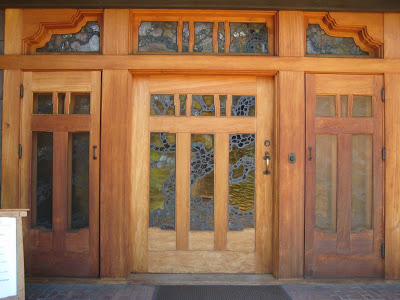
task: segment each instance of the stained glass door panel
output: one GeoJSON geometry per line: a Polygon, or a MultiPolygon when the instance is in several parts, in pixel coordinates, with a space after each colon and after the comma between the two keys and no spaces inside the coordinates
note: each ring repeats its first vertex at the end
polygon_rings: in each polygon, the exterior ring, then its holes
{"type": "Polygon", "coordinates": [[[146,113],[146,120],[141,123],[142,129],[136,127],[133,131],[132,141],[133,153],[147,151],[147,160],[132,162],[132,170],[142,167],[145,172],[142,176],[132,176],[134,193],[140,196],[133,209],[141,217],[137,222],[146,220],[147,227],[134,223],[133,240],[143,240],[142,247],[133,248],[133,272],[168,273],[272,273],[272,259],[268,254],[272,248],[272,175],[265,175],[265,162],[263,158],[267,150],[273,158],[273,148],[264,146],[265,139],[272,139],[273,79],[242,76],[162,76],[154,75],[149,78],[135,77],[136,85],[148,87],[133,94],[144,101],[137,102],[132,117],[137,118],[146,113]],[[142,140],[134,137],[144,131],[148,132],[142,140]],[[165,99],[161,104],[159,99],[165,99]]]}

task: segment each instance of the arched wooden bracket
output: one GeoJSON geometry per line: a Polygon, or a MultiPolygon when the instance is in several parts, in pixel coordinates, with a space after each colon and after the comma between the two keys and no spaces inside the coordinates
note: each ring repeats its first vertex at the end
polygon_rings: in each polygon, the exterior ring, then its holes
{"type": "MultiPolygon", "coordinates": [[[[48,10],[27,10],[23,20],[24,25],[23,40],[23,50],[25,54],[32,54],[36,53],[36,49],[43,47],[51,38],[53,34],[71,34],[79,32],[86,23],[90,21],[97,21],[101,29],[102,28],[103,14],[103,10],[98,9],[94,10],[86,9],[77,9],[55,10],[50,9],[48,10]]],[[[100,39],[102,36],[100,33],[100,39]]],[[[100,40],[100,45],[102,44],[100,40]]]]}
{"type": "Polygon", "coordinates": [[[332,12],[328,13],[314,12],[307,12],[305,15],[305,31],[309,24],[317,24],[324,30],[327,35],[335,37],[349,37],[353,38],[355,43],[360,49],[369,53],[369,57],[383,58],[383,14],[379,13],[350,13],[332,12]]]}

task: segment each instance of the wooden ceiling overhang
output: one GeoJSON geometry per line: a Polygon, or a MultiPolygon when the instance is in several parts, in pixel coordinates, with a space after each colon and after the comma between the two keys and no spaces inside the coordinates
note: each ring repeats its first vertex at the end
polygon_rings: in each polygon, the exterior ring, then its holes
{"type": "Polygon", "coordinates": [[[363,12],[400,12],[400,0],[354,0],[350,1],[346,0],[244,0],[240,1],[236,0],[157,0],[92,0],[73,0],[65,1],[43,0],[2,0],[0,3],[0,8],[137,8],[182,9],[211,9],[244,10],[291,10],[314,11],[340,11],[363,12]]]}

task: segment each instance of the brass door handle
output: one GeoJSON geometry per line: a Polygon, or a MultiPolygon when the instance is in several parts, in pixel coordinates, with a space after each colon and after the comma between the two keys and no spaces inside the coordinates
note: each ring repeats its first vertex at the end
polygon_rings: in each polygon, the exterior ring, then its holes
{"type": "Polygon", "coordinates": [[[269,154],[269,152],[265,152],[264,160],[266,160],[266,169],[263,173],[266,175],[271,174],[271,171],[269,171],[270,164],[270,160],[271,158],[269,154]]]}

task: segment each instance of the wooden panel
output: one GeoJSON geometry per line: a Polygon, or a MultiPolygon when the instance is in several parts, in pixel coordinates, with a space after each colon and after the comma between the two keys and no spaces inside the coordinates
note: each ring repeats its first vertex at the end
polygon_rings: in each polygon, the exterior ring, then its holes
{"type": "Polygon", "coordinates": [[[32,115],[32,119],[31,128],[32,131],[90,131],[91,127],[91,116],[89,115],[32,115]]]}
{"type": "Polygon", "coordinates": [[[399,32],[400,24],[400,13],[385,13],[384,16],[384,58],[395,58],[399,59],[400,57],[399,48],[400,50],[400,36],[399,32]]]}
{"type": "Polygon", "coordinates": [[[304,96],[304,74],[301,72],[279,72],[279,125],[280,131],[279,140],[280,144],[279,155],[279,222],[278,226],[279,234],[279,254],[279,267],[278,274],[274,274],[280,278],[298,278],[303,277],[304,243],[304,181],[305,147],[304,143],[305,139],[305,118],[304,113],[305,109],[304,96]],[[296,163],[290,164],[288,160],[289,153],[296,153],[296,163]]]}
{"type": "MultiPolygon", "coordinates": [[[[269,140],[273,142],[273,130],[274,92],[274,82],[272,77],[257,77],[257,86],[256,109],[257,122],[256,141],[255,166],[255,215],[256,237],[255,243],[256,247],[256,272],[261,273],[272,272],[272,243],[273,225],[272,221],[273,215],[273,188],[274,184],[273,177],[273,172],[268,175],[264,174],[266,167],[266,162],[264,159],[267,150],[272,158],[272,164],[278,160],[275,160],[273,143],[268,148],[264,144],[265,140],[269,140]]],[[[272,171],[272,165],[269,169],[272,171]]]]}
{"type": "MultiPolygon", "coordinates": [[[[22,54],[22,23],[23,11],[20,9],[14,9],[8,8],[5,12],[5,20],[4,43],[4,54],[22,54]]],[[[9,7],[14,7],[13,5],[9,7]]]]}
{"type": "Polygon", "coordinates": [[[128,54],[129,50],[129,9],[104,9],[104,28],[102,32],[104,36],[103,41],[103,54],[128,54]]]}
{"type": "Polygon", "coordinates": [[[149,254],[148,271],[154,273],[255,273],[255,256],[254,252],[215,251],[167,251],[160,254],[160,252],[150,251],[149,254]]]}
{"type": "Polygon", "coordinates": [[[148,228],[148,243],[149,251],[161,251],[176,250],[176,231],[168,230],[162,230],[158,228],[148,228]]]}
{"type": "Polygon", "coordinates": [[[374,131],[374,118],[356,118],[350,119],[352,118],[341,119],[327,118],[316,118],[315,123],[315,128],[316,126],[315,133],[325,133],[348,134],[355,133],[364,134],[372,134],[374,131]]]}
{"type": "Polygon", "coordinates": [[[128,153],[129,157],[128,166],[128,185],[127,183],[128,193],[127,198],[131,207],[130,233],[129,234],[132,239],[131,250],[133,261],[131,271],[138,272],[147,272],[147,259],[148,239],[147,232],[149,225],[149,166],[150,136],[148,130],[148,120],[150,113],[150,101],[142,101],[142,99],[148,99],[149,95],[149,82],[148,77],[134,77],[132,86],[133,90],[132,95],[133,105],[131,104],[128,126],[129,127],[128,136],[128,153]]]}
{"type": "Polygon", "coordinates": [[[367,76],[351,75],[348,76],[327,74],[322,76],[316,76],[315,91],[317,95],[324,94],[330,95],[343,94],[355,94],[353,95],[362,94],[373,95],[373,77],[371,76],[365,77],[367,76]],[[333,86],[332,82],[336,82],[333,86]],[[351,84],[348,83],[351,82],[351,84]]]}
{"type": "Polygon", "coordinates": [[[64,91],[75,92],[90,92],[92,88],[91,72],[55,72],[50,74],[47,72],[34,72],[32,75],[33,82],[32,87],[33,92],[51,92],[55,91],[60,92],[64,91]]]}
{"type": "MultiPolygon", "coordinates": [[[[177,133],[176,164],[176,227],[177,241],[176,248],[179,250],[187,250],[189,246],[190,214],[190,174],[191,170],[190,166],[191,156],[191,133],[177,133]]],[[[169,130],[163,130],[169,132],[169,130]]]]}
{"type": "MultiPolygon", "coordinates": [[[[227,250],[228,213],[229,213],[228,205],[229,197],[229,134],[223,133],[219,133],[215,135],[215,156],[214,163],[215,161],[214,174],[215,185],[214,194],[214,200],[215,244],[215,251],[227,250]]],[[[212,250],[214,250],[213,246],[212,250]]]]}
{"type": "Polygon", "coordinates": [[[190,231],[189,234],[189,250],[214,250],[214,245],[215,235],[213,231],[190,231]]]}
{"type": "Polygon", "coordinates": [[[102,117],[100,157],[101,161],[101,177],[100,200],[101,198],[100,211],[101,216],[100,225],[100,273],[102,277],[126,277],[126,259],[128,254],[125,250],[125,242],[126,244],[125,231],[126,226],[125,219],[126,215],[125,196],[125,182],[127,135],[127,114],[128,98],[127,94],[129,73],[125,70],[117,71],[104,70],[103,75],[102,106],[102,117]]]}
{"type": "Polygon", "coordinates": [[[278,23],[279,34],[278,39],[279,43],[278,47],[279,51],[279,56],[305,56],[305,37],[304,16],[303,12],[299,11],[278,11],[278,23]]]}
{"type": "Polygon", "coordinates": [[[337,243],[337,234],[335,233],[328,233],[318,230],[313,231],[315,232],[311,233],[314,235],[313,244],[313,249],[311,249],[317,253],[326,254],[332,253],[336,253],[337,243]]]}
{"type": "Polygon", "coordinates": [[[1,167],[2,171],[1,198],[1,208],[19,208],[21,204],[19,202],[19,177],[18,164],[19,166],[18,150],[20,130],[20,98],[19,87],[22,80],[20,71],[14,70],[13,71],[5,70],[4,75],[3,113],[2,128],[2,162],[1,167]]]}
{"type": "Polygon", "coordinates": [[[400,207],[398,199],[398,195],[400,195],[400,153],[398,150],[400,146],[400,118],[398,117],[400,114],[400,74],[385,74],[386,99],[385,104],[385,130],[386,152],[385,175],[385,278],[400,278],[400,227],[396,225],[400,223],[400,207]]]}
{"type": "Polygon", "coordinates": [[[374,251],[374,235],[373,230],[366,230],[362,232],[355,234],[350,234],[351,253],[355,253],[366,254],[375,252],[374,251]]]}
{"type": "Polygon", "coordinates": [[[203,133],[205,129],[209,133],[254,133],[256,130],[256,118],[252,117],[237,117],[227,118],[205,117],[198,116],[196,117],[183,117],[175,118],[174,116],[166,117],[156,116],[158,117],[150,117],[149,130],[153,132],[180,132],[203,133]]]}
{"type": "MultiPolygon", "coordinates": [[[[66,251],[69,252],[84,253],[88,255],[89,253],[89,246],[91,247],[95,247],[95,244],[93,244],[89,243],[89,239],[92,234],[92,232],[89,236],[89,230],[87,229],[82,229],[77,232],[70,232],[66,233],[65,248],[66,251]]],[[[98,265],[98,260],[95,260],[97,263],[98,265]]]]}
{"type": "Polygon", "coordinates": [[[256,88],[256,81],[254,76],[250,77],[234,76],[212,76],[214,77],[206,76],[163,76],[151,75],[150,93],[190,93],[194,94],[199,93],[201,94],[205,92],[209,94],[217,94],[215,93],[226,94],[253,95],[256,88]]]}
{"type": "Polygon", "coordinates": [[[51,250],[52,248],[52,239],[53,234],[52,232],[48,232],[42,231],[38,229],[31,229],[29,232],[29,236],[28,240],[29,244],[29,249],[32,250],[51,250]]]}
{"type": "MultiPolygon", "coordinates": [[[[232,251],[237,251],[254,252],[256,243],[255,242],[255,229],[250,228],[239,231],[228,231],[227,234],[227,250],[232,251]]],[[[271,250],[267,249],[265,255],[269,254],[271,250]]],[[[271,246],[271,244],[268,245],[271,246]]]]}

